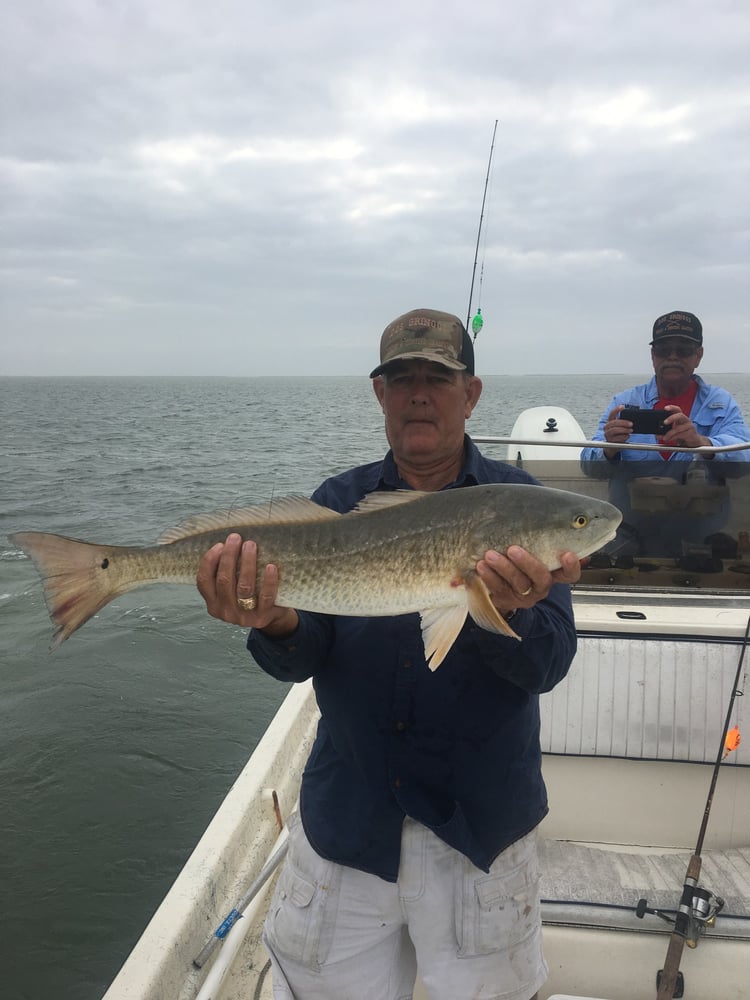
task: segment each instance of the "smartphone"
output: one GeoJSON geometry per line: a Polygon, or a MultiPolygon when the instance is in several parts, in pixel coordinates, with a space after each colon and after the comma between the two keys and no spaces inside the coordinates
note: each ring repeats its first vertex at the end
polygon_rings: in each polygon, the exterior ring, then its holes
{"type": "Polygon", "coordinates": [[[663,435],[666,431],[665,419],[671,415],[671,411],[660,409],[653,410],[630,407],[622,410],[619,415],[619,419],[630,420],[633,425],[633,433],[640,434],[652,434],[658,436],[663,435]]]}

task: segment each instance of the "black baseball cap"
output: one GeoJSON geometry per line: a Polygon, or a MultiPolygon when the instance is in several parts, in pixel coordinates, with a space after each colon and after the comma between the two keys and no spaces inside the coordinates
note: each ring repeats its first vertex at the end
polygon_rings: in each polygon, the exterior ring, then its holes
{"type": "Polygon", "coordinates": [[[651,346],[664,338],[677,337],[691,341],[701,346],[703,339],[701,322],[693,313],[681,311],[673,311],[658,317],[653,326],[653,338],[651,346]]]}

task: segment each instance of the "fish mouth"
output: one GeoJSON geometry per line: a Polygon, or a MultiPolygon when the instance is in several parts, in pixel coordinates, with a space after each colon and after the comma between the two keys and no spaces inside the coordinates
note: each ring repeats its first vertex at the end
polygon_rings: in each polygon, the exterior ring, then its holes
{"type": "Polygon", "coordinates": [[[599,543],[597,549],[592,551],[597,551],[609,542],[615,539],[617,535],[617,527],[614,527],[607,536],[602,539],[599,543]]]}
{"type": "Polygon", "coordinates": [[[616,529],[613,529],[610,533],[602,537],[595,543],[578,547],[573,550],[579,560],[586,559],[590,556],[600,551],[603,547],[616,538],[616,529]]]}

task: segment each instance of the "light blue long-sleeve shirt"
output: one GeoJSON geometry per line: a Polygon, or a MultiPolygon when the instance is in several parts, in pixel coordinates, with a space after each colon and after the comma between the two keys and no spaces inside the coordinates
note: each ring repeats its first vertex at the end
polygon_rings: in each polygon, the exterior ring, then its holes
{"type": "MultiPolygon", "coordinates": [[[[750,429],[746,424],[739,406],[729,392],[720,387],[710,385],[695,374],[693,378],[697,385],[697,393],[689,415],[698,433],[709,438],[713,446],[722,446],[750,440],[750,429]]],[[[605,441],[603,429],[611,411],[618,405],[653,410],[660,396],[653,376],[649,382],[623,391],[615,395],[602,416],[592,440],[605,441]]],[[[606,459],[602,449],[590,447],[582,450],[581,462],[584,473],[595,478],[608,478],[612,473],[607,466],[621,461],[654,463],[659,453],[643,451],[621,451],[612,459],[606,459]]],[[[750,449],[719,454],[711,461],[718,462],[750,462],[750,449]]],[[[686,452],[673,454],[669,461],[662,461],[663,475],[675,475],[672,463],[689,462],[693,456],[686,452]]],[[[628,440],[633,443],[652,443],[655,435],[633,434],[628,440]]],[[[681,477],[685,470],[679,469],[676,475],[681,477]]]]}

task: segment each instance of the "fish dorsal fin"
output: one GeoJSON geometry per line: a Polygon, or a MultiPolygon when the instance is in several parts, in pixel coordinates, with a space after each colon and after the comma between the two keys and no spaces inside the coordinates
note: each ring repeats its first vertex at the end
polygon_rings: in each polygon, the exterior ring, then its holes
{"type": "Polygon", "coordinates": [[[411,490],[396,490],[394,491],[386,491],[374,492],[367,495],[353,508],[352,513],[358,514],[363,513],[370,513],[374,511],[401,505],[421,499],[429,494],[427,492],[411,490]]]}
{"type": "Polygon", "coordinates": [[[340,514],[317,504],[303,496],[288,496],[240,508],[221,510],[192,516],[176,526],[165,531],[159,539],[159,544],[166,544],[209,531],[222,530],[237,530],[243,527],[267,524],[279,525],[304,522],[321,522],[341,518],[340,514]]]}

